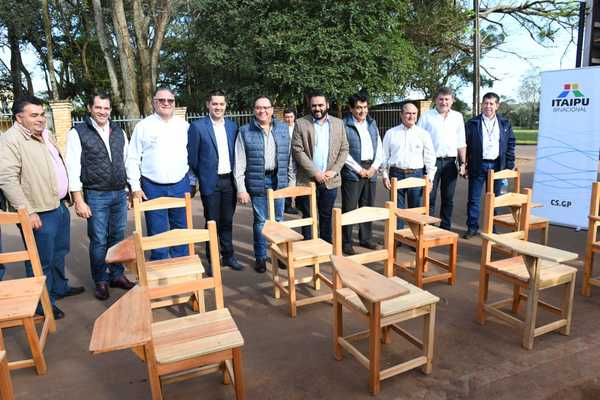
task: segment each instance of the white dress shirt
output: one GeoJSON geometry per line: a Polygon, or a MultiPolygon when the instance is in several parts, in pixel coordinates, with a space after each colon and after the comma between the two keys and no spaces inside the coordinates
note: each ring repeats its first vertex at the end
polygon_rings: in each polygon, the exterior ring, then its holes
{"type": "Polygon", "coordinates": [[[449,110],[448,115],[445,117],[434,108],[424,113],[419,120],[417,125],[429,132],[435,151],[437,157],[457,157],[457,150],[466,147],[466,141],[464,123],[462,114],[453,110],[449,110]]]}
{"type": "Polygon", "coordinates": [[[218,159],[218,175],[231,173],[231,165],[229,155],[229,148],[227,135],[225,127],[225,122],[223,118],[219,123],[215,121],[209,116],[212,125],[216,140],[217,145],[218,159]]]}
{"type": "Polygon", "coordinates": [[[388,170],[392,167],[403,169],[420,169],[425,166],[426,170],[426,174],[432,181],[436,171],[436,158],[432,142],[429,133],[425,130],[415,125],[408,129],[402,124],[388,130],[385,134],[383,141],[383,177],[388,178],[389,174],[388,170]]]}
{"type": "Polygon", "coordinates": [[[494,160],[498,158],[499,154],[499,149],[500,133],[499,124],[495,114],[491,119],[486,117],[485,115],[482,115],[482,158],[488,160],[494,160]]]}
{"type": "MultiPolygon", "coordinates": [[[[72,128],[67,134],[66,153],[65,162],[69,179],[69,191],[74,192],[82,191],[81,172],[81,157],[82,149],[80,139],[76,129],[72,128]]],[[[112,161],[109,138],[110,138],[110,127],[108,121],[104,127],[100,127],[93,118],[90,118],[92,125],[101,138],[107,150],[109,158],[112,161]]],[[[123,131],[124,141],[123,156],[125,160],[127,156],[128,142],[126,134],[123,131]]]]}
{"type": "Polygon", "coordinates": [[[127,178],[133,192],[141,190],[140,178],[143,176],[156,183],[163,184],[177,183],[185,176],[189,169],[187,161],[187,133],[189,125],[184,119],[174,116],[168,120],[164,120],[155,113],[141,120],[135,127],[131,139],[126,160],[127,178]]]}
{"type": "MultiPolygon", "coordinates": [[[[375,159],[373,159],[373,147],[370,133],[368,129],[368,124],[366,119],[360,124],[353,116],[353,120],[359,134],[361,145],[361,161],[366,160],[373,160],[371,167],[377,170],[383,162],[382,145],[382,141],[379,135],[377,137],[377,147],[375,155],[375,159]]],[[[362,169],[360,163],[354,160],[352,156],[348,154],[345,164],[356,172],[359,173],[362,169]]]]}

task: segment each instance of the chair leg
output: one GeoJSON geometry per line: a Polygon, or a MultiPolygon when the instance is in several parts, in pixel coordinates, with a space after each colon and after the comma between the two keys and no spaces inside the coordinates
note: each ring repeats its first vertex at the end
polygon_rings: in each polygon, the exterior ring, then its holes
{"type": "Polygon", "coordinates": [[[521,288],[520,286],[515,284],[513,287],[513,297],[512,308],[512,312],[516,314],[518,312],[520,304],[521,292],[521,288]]]}
{"type": "Polygon", "coordinates": [[[426,248],[423,248],[422,253],[422,263],[423,267],[422,269],[423,273],[428,272],[429,268],[428,261],[427,263],[428,251],[430,249],[426,248]]]}
{"type": "Polygon", "coordinates": [[[274,282],[277,282],[279,278],[279,274],[278,261],[274,254],[274,253],[271,249],[270,252],[272,271],[273,288],[274,290],[273,295],[275,299],[279,299],[280,297],[280,290],[276,283],[274,282]]]}
{"type": "Polygon", "coordinates": [[[223,384],[225,385],[229,385],[231,382],[231,377],[229,374],[226,362],[222,362],[220,365],[220,368],[223,374],[223,384]]]}
{"type": "Polygon", "coordinates": [[[234,376],[235,380],[234,385],[235,390],[236,400],[245,400],[244,378],[242,358],[241,348],[239,347],[232,350],[233,358],[233,362],[234,376]]]}
{"type": "Polygon", "coordinates": [[[546,245],[547,245],[548,241],[549,227],[549,223],[548,223],[544,226],[543,231],[543,236],[544,240],[543,244],[546,245]]]}
{"type": "Polygon", "coordinates": [[[380,390],[380,367],[381,345],[381,329],[380,325],[381,321],[381,314],[380,303],[372,303],[370,307],[369,332],[369,386],[372,395],[377,395],[380,390]]]}
{"type": "Polygon", "coordinates": [[[436,304],[430,305],[430,309],[429,313],[424,316],[423,333],[423,351],[424,355],[427,359],[427,363],[422,366],[422,372],[429,375],[432,371],[432,364],[434,352],[435,321],[436,311],[436,304]]]}
{"type": "Polygon", "coordinates": [[[530,285],[528,288],[528,292],[526,313],[522,339],[522,346],[530,351],[533,347],[534,337],[534,333],[537,317],[537,313],[539,296],[539,292],[540,291],[530,285]]]}
{"type": "Polygon", "coordinates": [[[456,241],[450,245],[450,250],[449,267],[451,275],[451,276],[448,280],[449,285],[455,285],[456,279],[456,273],[457,255],[458,241],[456,241]]]}
{"type": "Polygon", "coordinates": [[[320,267],[319,263],[315,263],[317,264],[314,264],[313,273],[313,288],[316,290],[320,290],[320,279],[318,276],[318,275],[320,272],[320,267]]]}
{"type": "Polygon", "coordinates": [[[295,318],[297,314],[296,298],[295,275],[295,269],[291,262],[288,266],[288,284],[289,282],[288,289],[289,294],[290,312],[290,317],[295,318]]]}
{"type": "Polygon", "coordinates": [[[152,400],[163,400],[162,389],[160,378],[158,373],[154,351],[151,344],[145,346],[145,351],[148,373],[148,379],[150,384],[151,392],[151,396],[152,400]]]}
{"type": "Polygon", "coordinates": [[[384,344],[390,344],[392,341],[390,333],[391,329],[391,327],[390,326],[386,326],[381,329],[382,333],[382,337],[381,342],[384,344]]]}
{"type": "Polygon", "coordinates": [[[417,287],[422,288],[423,284],[424,264],[425,266],[424,257],[424,249],[420,246],[415,249],[416,253],[415,272],[415,283],[417,287]]]}
{"type": "Polygon", "coordinates": [[[204,291],[202,290],[198,290],[194,292],[194,299],[192,303],[192,307],[195,312],[201,313],[205,312],[205,308],[204,291]]]}
{"type": "Polygon", "coordinates": [[[586,244],[586,251],[584,259],[584,274],[582,288],[582,296],[591,296],[591,290],[590,279],[592,278],[593,270],[594,254],[591,243],[586,244]]]}
{"type": "Polygon", "coordinates": [[[333,311],[333,338],[334,356],[337,361],[342,360],[343,356],[342,348],[338,342],[338,338],[343,337],[343,311],[342,304],[336,300],[334,294],[333,311]]]}
{"type": "Polygon", "coordinates": [[[489,275],[485,269],[485,267],[481,266],[480,269],[479,294],[478,298],[477,315],[477,321],[482,325],[484,325],[486,321],[486,317],[485,310],[484,306],[487,300],[488,295],[489,279],[489,275]]]}
{"type": "Polygon", "coordinates": [[[7,400],[14,400],[14,392],[10,375],[10,371],[8,367],[8,362],[5,356],[3,359],[0,359],[0,399],[7,400]]]}
{"type": "Polygon", "coordinates": [[[566,324],[559,332],[564,335],[570,335],[571,324],[572,314],[572,309],[574,296],[575,284],[575,274],[574,273],[571,281],[565,285],[561,310],[561,314],[564,319],[566,319],[566,324]]]}
{"type": "Polygon", "coordinates": [[[34,322],[32,316],[23,320],[24,327],[31,351],[33,360],[35,364],[35,368],[38,375],[43,375],[47,373],[47,367],[46,363],[41,346],[34,322]]]}

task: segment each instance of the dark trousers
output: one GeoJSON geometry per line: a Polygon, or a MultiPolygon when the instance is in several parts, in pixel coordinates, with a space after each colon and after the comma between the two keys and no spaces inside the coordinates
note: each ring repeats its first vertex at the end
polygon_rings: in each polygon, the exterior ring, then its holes
{"type": "Polygon", "coordinates": [[[437,158],[436,163],[437,171],[434,178],[432,188],[430,195],[430,215],[435,216],[435,205],[438,186],[440,189],[441,204],[440,208],[441,228],[451,230],[451,223],[455,190],[458,173],[455,157],[448,157],[444,158],[437,158]]]}
{"type": "MultiPolygon", "coordinates": [[[[162,210],[146,211],[145,215],[147,231],[148,235],[150,236],[167,231],[171,229],[182,229],[187,228],[185,210],[185,208],[172,208],[174,209],[162,210]]],[[[185,193],[190,191],[189,180],[187,174],[178,182],[171,184],[158,184],[142,176],[141,183],[142,189],[149,200],[161,197],[174,197],[185,198],[185,193]]],[[[156,249],[151,251],[151,260],[165,259],[169,257],[178,257],[188,255],[188,249],[187,245],[156,249]]]]}
{"type": "MultiPolygon", "coordinates": [[[[486,183],[488,170],[499,170],[499,166],[497,161],[488,161],[482,160],[480,170],[478,171],[473,171],[469,170],[468,189],[467,218],[467,227],[469,232],[477,232],[479,229],[480,206],[482,193],[486,183]]],[[[496,196],[500,196],[500,182],[498,179],[494,184],[494,192],[496,196]]]]}
{"type": "MultiPolygon", "coordinates": [[[[337,188],[329,189],[328,190],[324,184],[319,184],[316,189],[318,214],[319,218],[319,234],[320,238],[331,243],[332,241],[332,211],[337,194],[337,188]]],[[[310,208],[310,202],[307,196],[296,197],[296,206],[301,211],[303,218],[311,217],[310,208]]],[[[312,238],[311,226],[305,226],[301,228],[305,240],[308,240],[312,238]]]]}
{"type": "MultiPolygon", "coordinates": [[[[219,240],[219,246],[222,258],[226,260],[233,256],[234,251],[232,241],[232,232],[233,218],[236,206],[236,192],[233,185],[233,178],[232,174],[227,174],[219,177],[215,191],[208,195],[201,195],[203,207],[204,215],[206,222],[212,220],[216,222],[219,240]]],[[[206,255],[210,263],[210,252],[208,242],[206,248],[206,255]]]]}
{"type": "MultiPolygon", "coordinates": [[[[411,188],[409,189],[399,189],[397,195],[397,208],[401,209],[419,207],[422,205],[422,196],[423,188],[411,188]]],[[[399,169],[391,168],[389,174],[390,179],[395,177],[399,180],[411,177],[422,178],[424,174],[422,169],[416,169],[412,172],[405,172],[399,169]]],[[[404,229],[404,221],[397,217],[397,229],[404,229]]]]}
{"type": "MultiPolygon", "coordinates": [[[[361,207],[374,205],[376,190],[376,181],[366,178],[361,178],[357,181],[342,180],[341,192],[342,194],[342,212],[345,213],[361,207]]],[[[362,244],[372,241],[372,222],[359,224],[359,242],[362,244]]],[[[353,225],[347,225],[342,227],[342,234],[343,246],[352,246],[352,241],[353,225]]]]}

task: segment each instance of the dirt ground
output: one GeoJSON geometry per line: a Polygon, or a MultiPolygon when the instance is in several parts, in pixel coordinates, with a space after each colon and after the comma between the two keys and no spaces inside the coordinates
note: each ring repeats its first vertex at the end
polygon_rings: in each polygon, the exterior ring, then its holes
{"type": "MultiPolygon", "coordinates": [[[[579,253],[580,259],[571,264],[579,268],[571,336],[552,333],[537,338],[532,352],[521,348],[518,332],[495,319],[482,326],[475,322],[480,246],[480,239],[460,240],[457,284],[452,287],[444,283],[429,284],[427,289],[441,298],[437,312],[435,354],[432,374],[427,376],[417,370],[383,381],[378,399],[600,399],[600,289],[594,289],[592,298],[583,298],[580,294],[582,259],[586,232],[554,226],[550,228],[550,245],[579,253]]],[[[240,273],[224,267],[225,304],[230,309],[245,339],[243,354],[247,398],[252,400],[349,399],[369,399],[367,371],[349,354],[340,362],[333,358],[331,332],[331,305],[321,303],[300,308],[297,318],[290,319],[286,301],[273,299],[268,275],[253,271],[251,209],[239,206],[235,218],[234,243],[238,258],[247,268],[240,273]]],[[[12,377],[17,399],[99,400],[104,399],[148,399],[150,395],[145,366],[129,350],[93,356],[87,351],[94,320],[124,292],[114,289],[108,302],[94,299],[88,259],[86,223],[73,214],[71,222],[71,251],[67,259],[67,268],[72,286],[85,285],[86,293],[62,300],[58,303],[67,316],[58,322],[57,332],[49,337],[45,352],[49,374],[38,377],[32,368],[13,371],[12,377]]],[[[165,399],[234,399],[233,387],[220,384],[221,376],[215,374],[165,387],[165,399]]],[[[414,355],[415,349],[396,335],[392,344],[384,347],[384,364],[414,355]]],[[[465,229],[466,181],[461,179],[457,187],[453,229],[460,233],[465,229]]],[[[519,146],[517,152],[525,186],[530,186],[534,167],[535,146],[519,146]]],[[[26,352],[25,337],[19,329],[3,331],[9,356],[13,359],[26,352]]],[[[204,226],[201,201],[197,198],[193,201],[195,226],[204,226]]],[[[16,247],[17,231],[2,231],[5,248],[16,247]]],[[[511,288],[495,282],[491,284],[491,297],[509,293],[511,288]]],[[[362,321],[346,314],[346,330],[363,329],[362,321]]],[[[7,278],[22,276],[22,268],[18,265],[8,271],[7,278]]],[[[381,184],[378,188],[378,204],[383,204],[387,193],[381,184]]],[[[375,225],[375,238],[381,240],[382,226],[375,225]]],[[[407,325],[413,332],[420,332],[421,323],[407,325]]],[[[558,298],[556,291],[547,294],[551,301],[558,298]]],[[[169,311],[158,312],[158,318],[168,317],[169,311]]],[[[532,233],[532,240],[539,240],[538,233],[532,233]]],[[[403,257],[409,257],[408,250],[401,250],[403,257]]]]}

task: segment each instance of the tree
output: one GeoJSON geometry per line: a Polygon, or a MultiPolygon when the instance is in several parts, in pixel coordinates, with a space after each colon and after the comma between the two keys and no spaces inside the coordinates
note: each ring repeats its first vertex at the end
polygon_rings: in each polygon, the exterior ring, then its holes
{"type": "Polygon", "coordinates": [[[537,128],[537,119],[539,108],[539,104],[541,92],[541,86],[540,73],[539,69],[535,68],[528,71],[521,78],[520,83],[520,87],[518,92],[519,98],[528,110],[525,125],[528,128],[537,128]]]}

